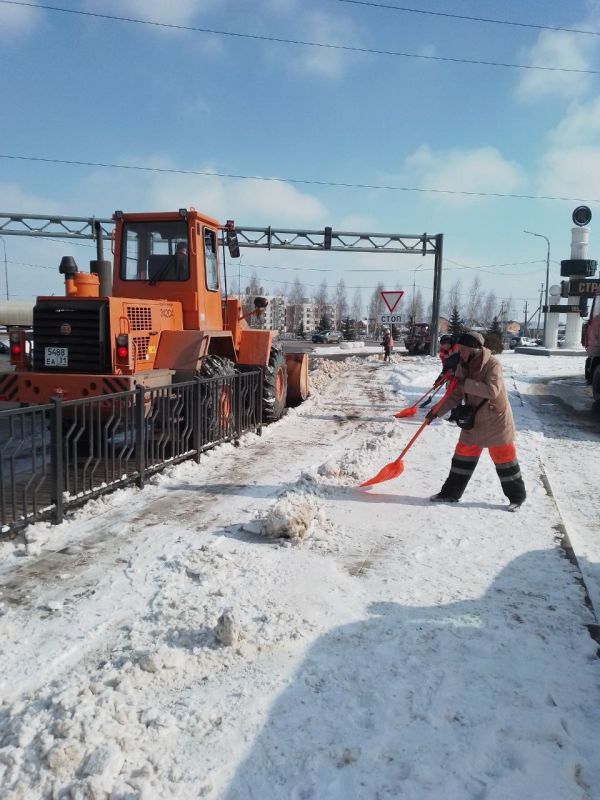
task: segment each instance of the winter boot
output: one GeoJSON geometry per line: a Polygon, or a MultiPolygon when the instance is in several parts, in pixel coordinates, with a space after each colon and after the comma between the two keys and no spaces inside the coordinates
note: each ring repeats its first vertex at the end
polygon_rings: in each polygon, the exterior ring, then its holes
{"type": "Polygon", "coordinates": [[[443,494],[443,492],[440,492],[434,495],[429,498],[431,502],[438,503],[442,502],[453,503],[457,503],[459,498],[443,494]]]}
{"type": "Polygon", "coordinates": [[[509,505],[508,510],[512,512],[517,511],[526,499],[526,492],[520,469],[518,459],[507,463],[496,464],[496,470],[501,483],[503,492],[509,501],[509,505]]]}

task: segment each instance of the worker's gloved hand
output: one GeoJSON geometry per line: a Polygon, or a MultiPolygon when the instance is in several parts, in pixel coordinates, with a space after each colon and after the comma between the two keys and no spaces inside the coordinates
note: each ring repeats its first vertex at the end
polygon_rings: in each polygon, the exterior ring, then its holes
{"type": "Polygon", "coordinates": [[[429,411],[428,411],[425,417],[425,419],[430,425],[436,418],[437,420],[437,415],[435,411],[433,409],[429,411]]]}

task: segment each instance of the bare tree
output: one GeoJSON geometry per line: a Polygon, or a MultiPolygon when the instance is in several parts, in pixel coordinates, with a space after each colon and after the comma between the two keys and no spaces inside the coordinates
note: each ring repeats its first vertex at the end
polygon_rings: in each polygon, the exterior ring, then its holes
{"type": "Polygon", "coordinates": [[[381,326],[379,319],[381,314],[384,313],[384,303],[381,294],[384,289],[383,283],[379,282],[371,296],[368,307],[368,319],[374,321],[373,328],[369,333],[377,334],[381,326]]]}
{"type": "Polygon", "coordinates": [[[327,280],[323,279],[315,295],[316,317],[320,322],[325,314],[327,302],[328,302],[328,289],[327,280]]]}
{"type": "Polygon", "coordinates": [[[300,307],[304,300],[305,294],[305,290],[298,276],[296,276],[288,294],[288,301],[289,307],[287,312],[288,320],[288,324],[293,332],[297,333],[302,320],[301,309],[300,307]]]}
{"type": "Polygon", "coordinates": [[[347,316],[348,310],[348,305],[345,282],[343,278],[338,283],[335,290],[336,322],[336,326],[341,324],[342,320],[347,316]]]}
{"type": "Polygon", "coordinates": [[[305,295],[305,290],[303,285],[297,275],[289,291],[288,300],[290,304],[300,304],[303,302],[305,295]]]}
{"type": "Polygon", "coordinates": [[[467,298],[466,308],[464,317],[466,325],[471,328],[481,323],[481,313],[483,302],[483,292],[479,276],[476,275],[473,279],[467,298]]]}
{"type": "Polygon", "coordinates": [[[486,329],[490,329],[494,318],[497,314],[498,308],[498,301],[494,290],[490,290],[487,295],[483,304],[483,309],[481,315],[481,323],[486,329]]]}
{"type": "Polygon", "coordinates": [[[462,287],[460,279],[455,281],[455,282],[446,293],[444,307],[444,315],[449,319],[454,308],[457,308],[460,312],[462,307],[461,301],[462,287]]]}
{"type": "Polygon", "coordinates": [[[361,320],[363,311],[363,306],[362,295],[360,289],[356,289],[353,298],[352,302],[351,315],[354,321],[357,323],[361,320]]]}

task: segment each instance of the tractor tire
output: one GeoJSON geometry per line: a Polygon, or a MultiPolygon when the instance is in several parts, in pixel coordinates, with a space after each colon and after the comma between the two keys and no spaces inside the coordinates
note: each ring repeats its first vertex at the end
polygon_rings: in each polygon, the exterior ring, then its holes
{"type": "MultiPolygon", "coordinates": [[[[230,381],[217,388],[211,384],[201,388],[201,413],[204,444],[211,442],[223,441],[229,438],[233,423],[233,391],[232,382],[230,381]]],[[[230,377],[235,376],[235,366],[229,359],[214,355],[208,355],[204,359],[198,374],[201,378],[230,377]]]]}
{"type": "Polygon", "coordinates": [[[274,422],[281,418],[285,408],[287,395],[287,370],[285,358],[280,347],[275,345],[271,349],[268,366],[263,369],[263,396],[262,419],[264,423],[274,422]]]}
{"type": "Polygon", "coordinates": [[[593,372],[591,381],[593,398],[596,404],[600,405],[600,364],[597,364],[593,372]]]}
{"type": "Polygon", "coordinates": [[[207,355],[204,359],[201,367],[198,373],[200,377],[209,378],[220,376],[233,376],[235,373],[235,365],[229,359],[215,355],[207,355]]]}

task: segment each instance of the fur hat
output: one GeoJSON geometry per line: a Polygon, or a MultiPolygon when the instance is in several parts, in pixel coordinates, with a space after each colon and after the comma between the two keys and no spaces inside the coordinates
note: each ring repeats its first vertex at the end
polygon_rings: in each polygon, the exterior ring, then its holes
{"type": "Polygon", "coordinates": [[[466,331],[460,335],[457,344],[475,349],[481,349],[484,345],[484,338],[478,331],[466,331]]]}

